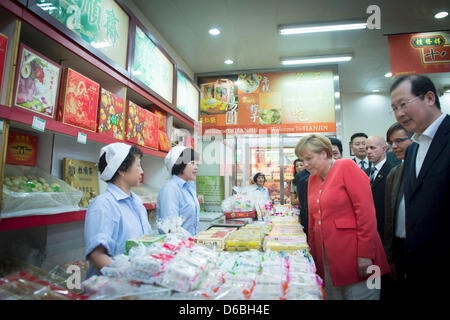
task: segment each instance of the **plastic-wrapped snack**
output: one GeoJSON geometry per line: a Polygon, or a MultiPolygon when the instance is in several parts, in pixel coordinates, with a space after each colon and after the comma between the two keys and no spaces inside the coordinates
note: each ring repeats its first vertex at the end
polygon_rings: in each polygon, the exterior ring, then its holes
{"type": "Polygon", "coordinates": [[[173,258],[170,262],[166,264],[164,270],[160,284],[170,289],[182,292],[186,292],[190,291],[193,284],[196,280],[200,274],[201,270],[188,264],[180,259],[173,258]]]}
{"type": "Polygon", "coordinates": [[[256,284],[251,294],[251,299],[254,300],[276,300],[280,299],[283,295],[282,289],[280,284],[268,283],[260,283],[256,282],[256,284]]]}
{"type": "Polygon", "coordinates": [[[183,239],[187,239],[191,237],[191,234],[186,230],[182,227],[182,225],[184,221],[182,217],[180,216],[172,216],[174,217],[170,217],[163,220],[157,220],[157,225],[159,230],[160,230],[165,234],[170,234],[178,236],[178,237],[183,239]]]}
{"type": "Polygon", "coordinates": [[[100,270],[102,274],[109,277],[122,278],[127,278],[128,276],[128,271],[130,268],[130,261],[128,256],[122,254],[114,257],[113,256],[112,262],[109,266],[105,266],[100,270]]]}
{"type": "Polygon", "coordinates": [[[126,241],[126,246],[125,253],[128,254],[130,249],[132,248],[140,245],[149,246],[156,242],[163,242],[166,237],[166,235],[145,235],[141,237],[136,239],[131,239],[126,241]]]}
{"type": "Polygon", "coordinates": [[[88,298],[91,300],[143,300],[158,299],[156,300],[167,299],[171,294],[171,290],[166,288],[146,284],[146,285],[135,286],[129,287],[128,286],[114,294],[96,294],[88,298]],[[130,289],[132,291],[126,291],[130,289]]]}
{"type": "Polygon", "coordinates": [[[194,289],[195,290],[199,292],[205,297],[210,298],[216,294],[220,287],[224,282],[225,281],[224,276],[224,275],[220,270],[216,269],[212,270],[205,275],[194,289]]]}
{"type": "Polygon", "coordinates": [[[130,259],[130,263],[131,267],[128,271],[128,278],[131,280],[138,281],[146,283],[154,283],[153,276],[160,272],[163,265],[162,261],[152,256],[137,256],[130,259]]]}

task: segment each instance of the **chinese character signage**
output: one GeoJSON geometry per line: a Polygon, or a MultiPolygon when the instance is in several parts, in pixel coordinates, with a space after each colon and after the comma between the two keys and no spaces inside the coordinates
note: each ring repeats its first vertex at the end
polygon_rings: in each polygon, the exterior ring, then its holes
{"type": "Polygon", "coordinates": [[[132,75],[160,96],[172,104],[173,80],[173,73],[174,67],[172,63],[144,32],[140,27],[136,27],[135,45],[132,75]]]}
{"type": "Polygon", "coordinates": [[[88,207],[89,203],[97,196],[99,195],[99,191],[98,174],[96,163],[94,162],[85,161],[67,158],[63,158],[63,180],[71,186],[83,192],[83,195],[79,204],[80,207],[88,207]]]}
{"type": "Polygon", "coordinates": [[[16,72],[15,93],[13,106],[24,108],[52,118],[56,115],[57,101],[61,71],[61,67],[52,61],[44,57],[25,45],[21,44],[18,58],[18,62],[16,72]]]}
{"type": "Polygon", "coordinates": [[[62,121],[65,123],[95,132],[97,124],[97,111],[99,100],[99,94],[100,88],[99,84],[89,79],[69,68],[66,68],[64,82],[62,98],[62,106],[61,110],[62,114],[62,121]]]}
{"type": "Polygon", "coordinates": [[[1,93],[3,77],[4,72],[4,68],[6,60],[8,37],[0,33],[0,91],[1,93]]]}
{"type": "Polygon", "coordinates": [[[430,32],[428,33],[405,34],[395,35],[389,35],[388,38],[390,56],[391,70],[393,76],[431,73],[450,72],[450,32],[430,32]]]}
{"type": "Polygon", "coordinates": [[[11,130],[8,137],[8,145],[6,157],[6,163],[16,165],[35,166],[37,158],[38,138],[37,136],[27,134],[13,131],[11,130]]]}
{"type": "Polygon", "coordinates": [[[126,65],[128,42],[128,37],[129,17],[114,0],[67,0],[63,1],[45,0],[36,0],[36,5],[41,9],[57,20],[69,29],[74,32],[93,47],[97,49],[121,67],[125,69],[126,65]]]}
{"type": "Polygon", "coordinates": [[[195,86],[180,72],[178,70],[177,75],[177,108],[179,109],[196,121],[198,121],[199,99],[199,93],[195,86]]]}
{"type": "Polygon", "coordinates": [[[217,78],[206,78],[200,79],[201,96],[200,108],[201,112],[201,120],[204,130],[213,127],[219,129],[225,134],[254,134],[322,132],[336,132],[333,71],[328,70],[318,71],[265,73],[241,74],[236,76],[217,78]]]}

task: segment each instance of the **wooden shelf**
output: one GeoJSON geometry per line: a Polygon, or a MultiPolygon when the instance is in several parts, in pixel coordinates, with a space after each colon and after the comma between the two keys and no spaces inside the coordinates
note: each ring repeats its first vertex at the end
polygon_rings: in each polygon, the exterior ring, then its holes
{"type": "MultiPolygon", "coordinates": [[[[86,134],[87,140],[90,140],[105,144],[108,144],[116,142],[123,142],[129,144],[133,144],[129,142],[108,137],[98,133],[71,126],[47,117],[41,116],[36,113],[22,109],[0,105],[0,118],[18,122],[27,125],[31,126],[33,121],[34,116],[38,117],[46,121],[45,130],[53,132],[77,137],[79,132],[86,134]]],[[[158,151],[141,146],[138,146],[142,151],[145,154],[161,158],[165,158],[167,154],[166,152],[158,151]]]]}
{"type": "MultiPolygon", "coordinates": [[[[28,216],[20,217],[5,218],[0,221],[0,231],[14,230],[42,226],[81,221],[85,221],[86,210],[79,210],[81,211],[66,212],[57,214],[28,216]]],[[[156,208],[156,203],[148,203],[143,205],[147,210],[151,210],[156,208]]]]}

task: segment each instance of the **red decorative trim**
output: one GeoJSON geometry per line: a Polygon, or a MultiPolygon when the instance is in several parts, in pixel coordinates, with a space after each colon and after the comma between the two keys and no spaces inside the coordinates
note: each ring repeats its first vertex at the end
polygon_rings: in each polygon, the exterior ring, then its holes
{"type": "Polygon", "coordinates": [[[28,228],[40,226],[51,225],[71,222],[78,221],[83,221],[85,218],[86,210],[80,210],[82,211],[65,212],[65,213],[45,215],[27,216],[23,217],[3,218],[0,222],[0,231],[12,230],[28,228]]]}

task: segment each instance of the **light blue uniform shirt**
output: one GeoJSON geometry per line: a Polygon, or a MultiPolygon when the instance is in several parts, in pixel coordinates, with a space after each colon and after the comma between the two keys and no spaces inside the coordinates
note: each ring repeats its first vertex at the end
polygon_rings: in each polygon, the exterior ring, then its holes
{"type": "MultiPolygon", "coordinates": [[[[109,182],[106,191],[94,199],[88,207],[85,220],[84,233],[86,248],[86,260],[88,256],[97,246],[101,245],[106,248],[108,255],[112,257],[124,253],[127,240],[139,237],[145,234],[154,234],[148,220],[147,212],[140,198],[132,192],[128,195],[118,187],[109,182]]],[[[101,275],[100,271],[91,264],[86,274],[86,279],[94,275],[101,275]]]]}
{"type": "Polygon", "coordinates": [[[267,188],[263,186],[262,188],[259,188],[258,185],[255,184],[255,190],[257,190],[264,193],[265,198],[269,201],[270,201],[270,197],[269,192],[267,188]]]}
{"type": "Polygon", "coordinates": [[[199,218],[200,206],[197,198],[196,189],[196,185],[194,181],[189,181],[187,182],[176,175],[173,175],[170,181],[167,182],[162,188],[159,193],[157,203],[157,219],[163,220],[169,217],[177,216],[181,216],[183,220],[182,227],[194,236],[198,233],[199,218]]]}

